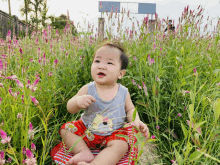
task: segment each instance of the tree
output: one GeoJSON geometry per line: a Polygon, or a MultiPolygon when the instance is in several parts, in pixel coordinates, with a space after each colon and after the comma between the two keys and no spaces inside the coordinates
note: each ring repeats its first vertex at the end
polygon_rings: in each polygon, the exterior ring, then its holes
{"type": "MultiPolygon", "coordinates": [[[[8,1],[9,14],[11,17],[11,9],[10,0],[7,0],[8,1]]],[[[2,0],[2,1],[6,1],[6,0],[2,0]]]]}
{"type": "Polygon", "coordinates": [[[32,18],[32,22],[35,23],[36,23],[36,27],[38,27],[38,23],[40,22],[39,15],[40,12],[41,14],[44,0],[35,0],[33,1],[34,0],[30,1],[31,9],[32,12],[34,12],[34,16],[32,18]]]}
{"type": "Polygon", "coordinates": [[[28,15],[31,11],[30,0],[24,0],[24,5],[20,10],[22,16],[25,15],[26,17],[25,21],[26,20],[25,22],[28,23],[28,15]]]}
{"type": "MultiPolygon", "coordinates": [[[[67,17],[66,15],[62,14],[58,17],[56,17],[52,15],[49,17],[51,21],[51,26],[56,29],[64,29],[66,27],[67,23],[67,22],[71,22],[72,21],[68,18],[67,17]]],[[[77,33],[76,27],[72,24],[71,26],[71,30],[73,35],[76,35],[77,33]]]]}
{"type": "Polygon", "coordinates": [[[44,27],[46,26],[46,22],[45,21],[50,17],[47,17],[48,8],[47,5],[47,0],[44,0],[43,6],[43,10],[41,12],[41,19],[42,17],[41,22],[44,27]]]}

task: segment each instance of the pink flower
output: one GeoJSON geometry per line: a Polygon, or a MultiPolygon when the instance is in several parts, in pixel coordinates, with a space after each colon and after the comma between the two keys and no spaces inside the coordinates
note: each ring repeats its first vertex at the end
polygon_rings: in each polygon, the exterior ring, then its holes
{"type": "Polygon", "coordinates": [[[182,69],[182,65],[181,64],[179,68],[182,69]]]}
{"type": "Polygon", "coordinates": [[[2,101],[2,100],[1,96],[0,99],[0,105],[2,101]]]}
{"type": "Polygon", "coordinates": [[[4,153],[4,151],[1,151],[0,158],[0,165],[1,165],[5,164],[4,153]]]}
{"type": "Polygon", "coordinates": [[[178,116],[181,117],[182,116],[181,113],[178,113],[178,116]]]}
{"type": "Polygon", "coordinates": [[[133,56],[134,60],[138,59],[135,57],[134,57],[133,56]]]}
{"type": "Polygon", "coordinates": [[[133,85],[136,85],[136,83],[132,78],[132,81],[133,85]]]}
{"type": "Polygon", "coordinates": [[[6,79],[16,80],[17,78],[17,76],[15,75],[11,75],[13,76],[6,77],[6,79]]]}
{"type": "Polygon", "coordinates": [[[220,83],[215,84],[218,86],[220,86],[220,83]]]}
{"type": "Polygon", "coordinates": [[[159,83],[160,80],[157,76],[156,78],[159,83]]]}
{"type": "Polygon", "coordinates": [[[159,126],[155,126],[157,127],[155,128],[159,130],[161,128],[159,126]]]}
{"type": "Polygon", "coordinates": [[[57,58],[54,62],[54,63],[56,66],[58,62],[57,58]]]}
{"type": "Polygon", "coordinates": [[[26,155],[28,159],[25,159],[25,163],[28,165],[37,165],[36,162],[36,158],[34,158],[34,156],[32,152],[28,149],[26,151],[26,155]]]}
{"type": "Polygon", "coordinates": [[[32,150],[36,150],[36,147],[34,143],[31,143],[31,146],[32,150]]]}
{"type": "Polygon", "coordinates": [[[52,72],[49,72],[48,75],[49,76],[51,77],[52,76],[52,72]]]}
{"type": "Polygon", "coordinates": [[[23,88],[24,87],[23,83],[21,83],[18,79],[14,80],[16,81],[19,87],[23,88]]]}
{"type": "Polygon", "coordinates": [[[38,100],[35,98],[31,96],[30,96],[32,100],[32,101],[35,105],[36,107],[39,103],[38,100]]]}
{"type": "Polygon", "coordinates": [[[3,87],[3,83],[0,83],[0,87],[3,87]]]}
{"type": "Polygon", "coordinates": [[[153,135],[150,137],[153,139],[157,138],[153,135]]]}
{"type": "Polygon", "coordinates": [[[198,75],[196,68],[194,68],[194,74],[192,75],[198,75]]]}
{"type": "Polygon", "coordinates": [[[33,59],[29,59],[30,62],[33,62],[33,59]]]}
{"type": "Polygon", "coordinates": [[[40,77],[38,77],[33,84],[33,86],[36,86],[38,83],[40,79],[40,77]]]}
{"type": "Polygon", "coordinates": [[[22,153],[25,154],[26,154],[26,148],[24,146],[22,149],[22,153]]]}
{"type": "Polygon", "coordinates": [[[152,58],[151,60],[150,55],[148,55],[148,59],[149,65],[150,67],[154,62],[155,64],[154,58],[152,58]]]}
{"type": "Polygon", "coordinates": [[[33,139],[34,138],[33,127],[31,123],[31,121],[29,125],[29,129],[28,133],[30,137],[30,139],[33,139]]]}
{"type": "Polygon", "coordinates": [[[17,119],[18,119],[22,118],[22,114],[20,113],[17,114],[17,119]]]}
{"type": "Polygon", "coordinates": [[[145,96],[148,96],[147,89],[147,88],[144,82],[141,83],[143,83],[143,87],[145,94],[145,96]]]}
{"type": "Polygon", "coordinates": [[[19,49],[20,54],[23,54],[23,51],[21,47],[19,49]]]}
{"type": "Polygon", "coordinates": [[[143,88],[139,85],[137,85],[139,89],[141,89],[143,88]]]}
{"type": "Polygon", "coordinates": [[[33,126],[31,122],[29,124],[29,130],[33,130],[33,126]]]}
{"type": "Polygon", "coordinates": [[[7,136],[7,133],[0,129],[1,138],[2,138],[1,142],[2,144],[9,143],[10,143],[11,139],[11,137],[7,136]]]}
{"type": "Polygon", "coordinates": [[[7,161],[9,163],[11,163],[12,158],[11,160],[10,156],[7,161]]]}
{"type": "Polygon", "coordinates": [[[171,160],[172,163],[177,163],[173,160],[171,160]]]}

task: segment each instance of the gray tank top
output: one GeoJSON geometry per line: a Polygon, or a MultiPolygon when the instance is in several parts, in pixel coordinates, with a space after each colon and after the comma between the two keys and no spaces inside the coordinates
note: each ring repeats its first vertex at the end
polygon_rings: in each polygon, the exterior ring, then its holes
{"type": "Polygon", "coordinates": [[[129,89],[119,83],[119,88],[117,93],[115,97],[110,101],[103,101],[99,96],[96,89],[95,83],[94,81],[89,83],[88,84],[88,93],[86,94],[93,96],[96,100],[96,102],[93,102],[89,107],[85,109],[83,114],[81,116],[83,122],[90,132],[91,132],[98,135],[104,136],[111,135],[113,131],[123,127],[125,123],[127,120],[125,109],[125,101],[127,94],[128,90],[129,89]]]}

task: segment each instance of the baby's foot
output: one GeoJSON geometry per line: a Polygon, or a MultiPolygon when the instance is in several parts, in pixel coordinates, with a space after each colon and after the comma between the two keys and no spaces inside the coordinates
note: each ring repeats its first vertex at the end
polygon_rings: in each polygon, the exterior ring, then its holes
{"type": "Polygon", "coordinates": [[[85,149],[86,150],[83,150],[73,156],[67,163],[68,164],[72,165],[76,165],[80,162],[90,162],[94,159],[94,155],[89,150],[85,149]]]}
{"type": "Polygon", "coordinates": [[[80,162],[76,165],[96,165],[93,163],[88,163],[84,162],[80,162]]]}

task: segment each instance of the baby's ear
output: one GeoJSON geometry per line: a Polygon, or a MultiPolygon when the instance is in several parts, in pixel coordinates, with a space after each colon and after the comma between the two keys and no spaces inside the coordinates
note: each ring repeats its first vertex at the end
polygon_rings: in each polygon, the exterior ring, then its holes
{"type": "Polygon", "coordinates": [[[126,70],[124,69],[120,71],[120,76],[117,78],[121,79],[126,73],[126,70]]]}

